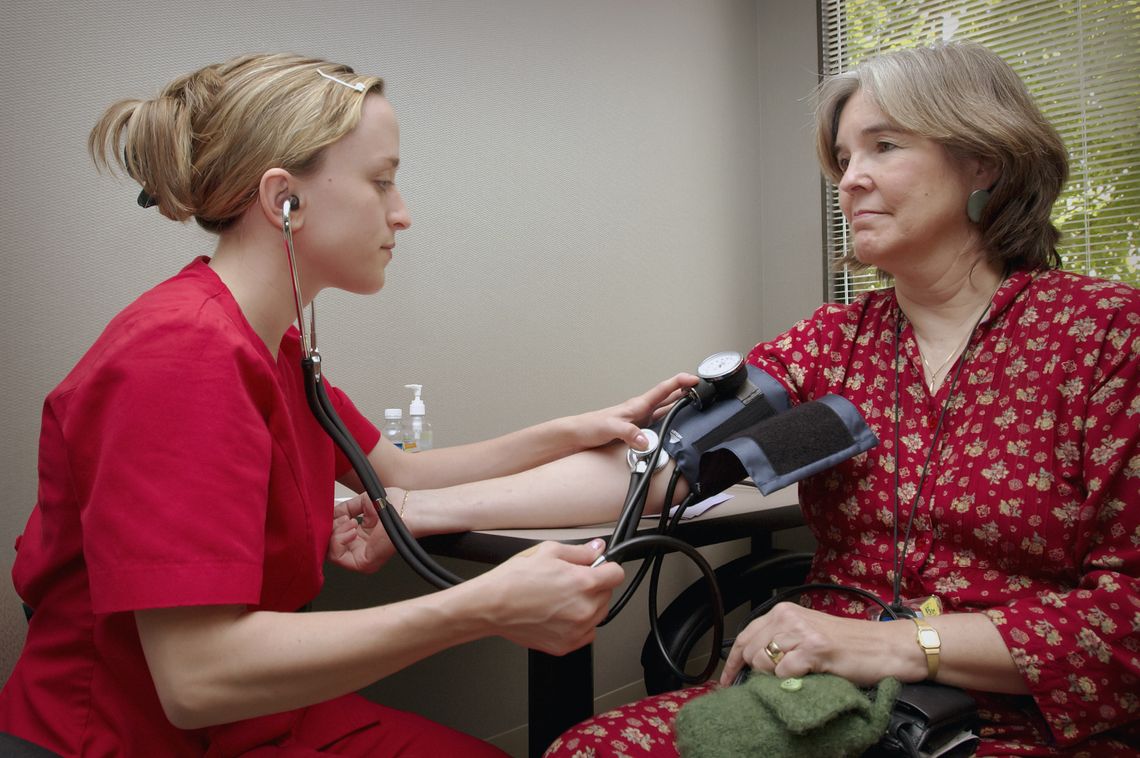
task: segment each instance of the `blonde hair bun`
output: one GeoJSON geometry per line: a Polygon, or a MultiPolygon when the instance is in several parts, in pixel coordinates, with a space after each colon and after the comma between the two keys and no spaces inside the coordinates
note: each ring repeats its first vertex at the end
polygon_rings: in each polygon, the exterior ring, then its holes
{"type": "Polygon", "coordinates": [[[351,131],[359,121],[365,93],[383,94],[383,79],[358,75],[350,67],[325,60],[289,54],[251,54],[201,68],[168,84],[153,100],[126,99],[109,106],[92,130],[88,142],[89,151],[99,169],[121,169],[144,188],[139,202],[153,204],[164,216],[181,222],[193,217],[204,229],[220,233],[242,215],[256,197],[261,176],[270,168],[279,167],[300,175],[316,168],[323,149],[351,131]]]}

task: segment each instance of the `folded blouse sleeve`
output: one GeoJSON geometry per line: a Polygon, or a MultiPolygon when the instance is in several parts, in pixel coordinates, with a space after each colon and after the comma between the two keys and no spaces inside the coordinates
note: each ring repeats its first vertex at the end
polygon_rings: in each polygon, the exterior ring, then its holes
{"type": "Polygon", "coordinates": [[[1106,329],[1100,351],[1089,358],[1096,361],[1084,418],[1073,421],[1085,425],[1082,450],[1085,495],[1073,513],[1060,514],[1081,524],[1076,547],[1082,572],[1077,587],[1016,600],[985,612],[999,631],[1059,744],[1072,743],[1140,718],[1140,307],[1122,310],[1106,329]]]}

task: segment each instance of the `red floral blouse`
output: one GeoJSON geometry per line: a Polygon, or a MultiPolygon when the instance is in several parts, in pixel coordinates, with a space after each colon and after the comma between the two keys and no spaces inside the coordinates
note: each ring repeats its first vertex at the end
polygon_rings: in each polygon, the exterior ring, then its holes
{"type": "MultiPolygon", "coordinates": [[[[894,570],[895,469],[898,465],[899,541],[913,518],[902,564],[902,597],[940,596],[947,612],[984,612],[1002,635],[1031,692],[1031,697],[978,695],[984,723],[982,754],[1040,754],[1102,733],[1103,746],[1140,746],[1140,289],[1059,271],[1011,274],[970,341],[957,380],[947,379],[932,397],[924,383],[921,360],[912,327],[900,314],[892,289],[872,292],[847,305],[827,305],[780,337],[755,348],[748,359],[782,381],[800,402],[837,392],[856,404],[882,444],[800,485],[801,503],[818,543],[811,579],[868,588],[889,601],[894,570]],[[919,499],[916,492],[931,445],[935,445],[919,499]],[[896,431],[896,326],[898,319],[898,379],[896,431]],[[941,432],[934,433],[951,389],[941,432]]],[[[812,606],[839,614],[866,618],[868,607],[853,597],[837,594],[813,597],[812,606]]]]}

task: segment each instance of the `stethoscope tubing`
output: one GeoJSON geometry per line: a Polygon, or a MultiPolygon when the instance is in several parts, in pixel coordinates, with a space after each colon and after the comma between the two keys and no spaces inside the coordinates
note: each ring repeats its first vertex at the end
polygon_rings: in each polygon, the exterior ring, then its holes
{"type": "Polygon", "coordinates": [[[649,591],[649,622],[652,636],[665,663],[682,682],[693,684],[707,681],[719,663],[724,637],[724,615],[723,599],[714,569],[696,548],[672,535],[685,510],[696,497],[691,493],[680,503],[674,515],[670,518],[669,509],[681,471],[675,468],[668,483],[656,533],[638,536],[637,528],[644,511],[651,481],[676,414],[694,399],[687,394],[675,404],[662,420],[658,434],[660,442],[657,447],[643,462],[644,470],[632,472],[626,500],[613,531],[609,547],[599,561],[623,562],[627,560],[643,559],[636,574],[599,624],[603,626],[616,617],[632,597],[652,567],[649,591]],[[712,654],[704,670],[695,675],[687,674],[666,648],[660,629],[656,601],[663,558],[667,552],[680,552],[694,562],[708,585],[712,608],[712,654]]]}
{"type": "Polygon", "coordinates": [[[306,392],[310,407],[320,424],[349,461],[361,484],[371,500],[383,527],[397,551],[416,573],[437,588],[444,589],[460,583],[463,579],[443,567],[426,553],[408,529],[402,519],[388,501],[385,490],[366,455],[346,428],[333,407],[315,367],[316,360],[306,359],[302,361],[305,376],[306,392]]]}
{"type": "MultiPolygon", "coordinates": [[[[635,535],[645,507],[649,487],[664,445],[664,440],[677,413],[691,402],[690,396],[684,396],[675,403],[662,420],[659,437],[660,442],[644,462],[645,470],[639,474],[636,470],[631,473],[631,481],[626,500],[611,536],[609,545],[610,551],[617,545],[632,539],[635,535]]],[[[607,561],[610,556],[607,550],[607,561]]]]}
{"type": "MultiPolygon", "coordinates": [[[[302,368],[307,402],[318,423],[347,458],[361,485],[371,500],[381,523],[398,554],[422,578],[441,590],[460,584],[464,580],[443,567],[425,552],[386,497],[386,492],[372,464],[333,407],[323,383],[320,355],[316,344],[315,309],[310,303],[311,321],[305,322],[299,270],[294,249],[290,216],[294,201],[291,197],[282,206],[282,232],[290,267],[298,325],[301,334],[302,368]]],[[[713,569],[695,547],[666,533],[674,528],[692,497],[686,498],[673,518],[669,520],[667,504],[671,501],[679,474],[675,471],[669,485],[657,533],[637,536],[637,528],[644,510],[649,487],[664,445],[660,443],[645,462],[645,471],[633,473],[625,502],[612,534],[610,545],[599,561],[621,562],[638,558],[645,558],[636,576],[599,626],[609,622],[625,605],[652,564],[654,572],[651,582],[652,593],[656,592],[662,558],[667,552],[681,552],[693,561],[709,584],[713,605],[713,650],[719,650],[723,645],[724,615],[723,602],[713,569]]],[[[719,662],[718,655],[711,656],[706,670],[696,677],[687,674],[672,660],[661,639],[656,616],[656,604],[654,596],[650,603],[650,624],[660,650],[670,668],[684,681],[691,683],[706,681],[719,662]]],[[[665,437],[675,416],[692,399],[686,396],[673,405],[661,424],[661,439],[665,437]]]]}
{"type": "Polygon", "coordinates": [[[388,500],[383,486],[367,456],[343,423],[332,404],[324,387],[320,355],[316,344],[315,309],[311,303],[310,321],[306,323],[300,284],[300,274],[294,248],[291,221],[291,213],[295,199],[290,197],[282,206],[282,233],[290,268],[298,326],[301,334],[302,366],[306,396],[310,409],[320,425],[346,457],[372,502],[381,523],[396,550],[415,572],[435,587],[443,589],[459,584],[463,579],[443,567],[424,551],[388,500]]]}

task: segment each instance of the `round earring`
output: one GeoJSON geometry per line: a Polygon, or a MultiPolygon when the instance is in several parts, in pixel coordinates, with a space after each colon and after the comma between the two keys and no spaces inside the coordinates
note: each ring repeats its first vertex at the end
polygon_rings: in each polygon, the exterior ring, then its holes
{"type": "Polygon", "coordinates": [[[968,199],[967,206],[967,217],[975,224],[980,223],[983,211],[988,203],[990,198],[990,191],[983,189],[972,191],[968,199]]]}

